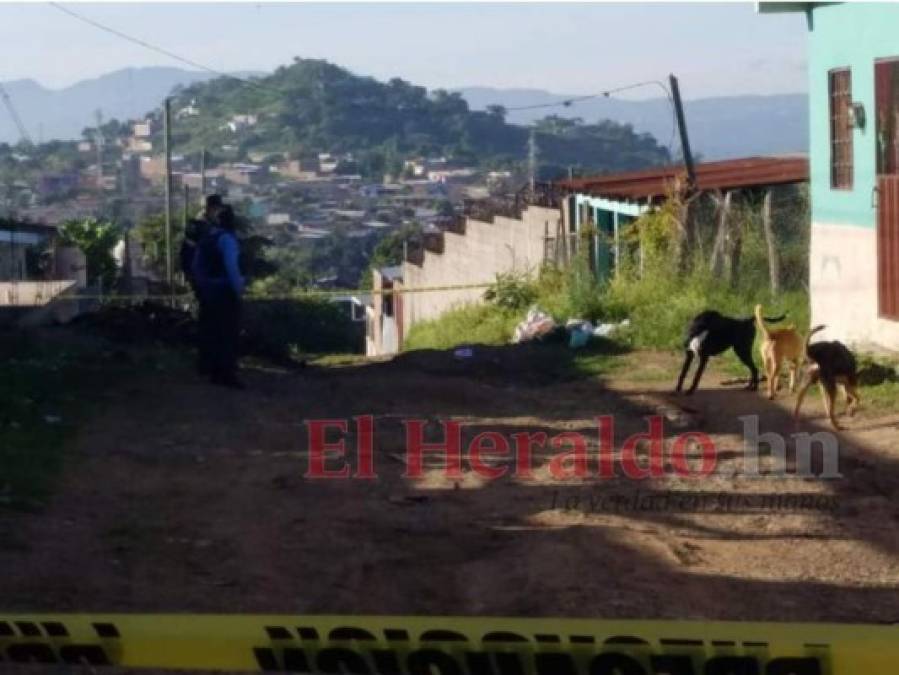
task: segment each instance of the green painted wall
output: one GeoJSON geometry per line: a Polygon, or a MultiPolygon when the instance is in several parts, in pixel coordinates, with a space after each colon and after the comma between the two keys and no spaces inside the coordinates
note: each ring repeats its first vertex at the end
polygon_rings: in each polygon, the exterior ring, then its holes
{"type": "Polygon", "coordinates": [[[613,240],[616,232],[616,220],[619,229],[648,210],[647,206],[631,202],[621,202],[584,194],[576,194],[573,202],[572,219],[577,232],[585,221],[581,217],[582,209],[591,213],[592,220],[605,235],[605,238],[595,237],[591,246],[592,262],[598,278],[602,280],[611,278],[616,264],[613,240]]]}
{"type": "Polygon", "coordinates": [[[875,227],[876,215],[872,203],[872,191],[876,182],[876,127],[874,85],[874,63],[877,58],[899,57],[899,4],[855,2],[814,7],[811,14],[809,41],[810,164],[812,222],[875,227]],[[866,118],[865,130],[855,129],[853,138],[854,164],[854,184],[852,190],[835,190],[830,187],[830,143],[828,75],[830,70],[847,66],[851,68],[853,100],[864,103],[866,118]]]}

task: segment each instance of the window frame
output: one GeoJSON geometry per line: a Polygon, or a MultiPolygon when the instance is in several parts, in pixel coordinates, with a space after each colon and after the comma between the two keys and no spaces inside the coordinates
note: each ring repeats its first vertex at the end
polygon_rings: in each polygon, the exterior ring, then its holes
{"type": "Polygon", "coordinates": [[[829,129],[829,149],[830,153],[829,166],[830,186],[831,190],[850,191],[854,189],[854,148],[853,127],[850,121],[852,105],[852,71],[849,65],[828,70],[828,107],[829,129]],[[845,106],[844,117],[840,116],[836,108],[836,102],[840,96],[845,106]],[[837,90],[837,79],[841,76],[846,76],[845,91],[841,92],[837,90]],[[844,163],[838,163],[838,145],[843,145],[846,159],[844,163]],[[837,133],[839,122],[845,119],[845,136],[839,137],[837,133]],[[846,172],[842,176],[840,169],[846,172]]]}

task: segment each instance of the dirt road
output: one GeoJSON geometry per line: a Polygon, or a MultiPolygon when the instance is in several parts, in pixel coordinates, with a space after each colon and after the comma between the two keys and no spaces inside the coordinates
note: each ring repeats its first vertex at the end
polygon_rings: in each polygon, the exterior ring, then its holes
{"type": "MultiPolygon", "coordinates": [[[[214,391],[185,372],[160,373],[131,384],[82,432],[56,497],[44,513],[0,516],[0,594],[7,610],[166,611],[504,615],[772,620],[899,621],[899,449],[895,445],[899,417],[858,418],[841,438],[840,479],[743,479],[727,473],[741,461],[741,415],[760,414],[760,431],[793,431],[785,404],[718,384],[722,377],[712,371],[686,411],[668,393],[674,356],[644,353],[621,356],[623,366],[597,378],[559,380],[516,355],[498,350],[464,364],[443,353],[410,354],[390,362],[309,368],[297,374],[260,370],[247,371],[248,392],[214,391]],[[698,428],[714,439],[724,474],[698,481],[675,477],[636,481],[623,478],[561,482],[550,477],[545,460],[557,450],[538,451],[534,480],[485,480],[470,472],[454,481],[431,469],[419,481],[404,478],[402,418],[464,420],[466,441],[479,432],[581,431],[594,440],[596,415],[614,414],[618,437],[647,429],[643,415],[667,414],[667,435],[698,428]],[[305,420],[374,415],[376,480],[304,480],[308,459],[305,420]],[[696,492],[714,501],[722,495],[816,496],[827,508],[806,510],[642,508],[647,496],[681,495],[696,492]]],[[[809,403],[809,432],[824,429],[820,402],[809,403]]]]}

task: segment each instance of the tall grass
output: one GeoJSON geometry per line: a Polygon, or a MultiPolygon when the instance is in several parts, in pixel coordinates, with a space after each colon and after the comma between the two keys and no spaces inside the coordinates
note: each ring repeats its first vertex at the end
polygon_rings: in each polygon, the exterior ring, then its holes
{"type": "Polygon", "coordinates": [[[404,350],[427,349],[447,349],[463,344],[476,344],[499,345],[509,342],[515,326],[522,318],[518,311],[489,304],[466,304],[450,310],[436,319],[415,324],[404,342],[404,350]]]}
{"type": "Polygon", "coordinates": [[[704,243],[701,227],[691,249],[681,254],[677,238],[679,203],[671,200],[661,208],[636,220],[623,235],[626,242],[616,275],[605,287],[602,294],[603,315],[610,320],[630,318],[630,326],[625,333],[626,339],[635,347],[672,348],[681,346],[685,327],[693,316],[704,310],[713,309],[730,316],[751,316],[755,305],[761,303],[767,316],[787,312],[788,322],[804,332],[808,327],[809,317],[808,294],[805,285],[808,267],[808,212],[800,208],[795,220],[780,228],[777,248],[781,261],[781,292],[774,296],[771,290],[767,244],[764,238],[758,204],[738,203],[731,216],[734,220],[732,236],[738,236],[741,244],[738,262],[729,257],[726,273],[715,273],[709,260],[714,232],[706,232],[704,243]],[[728,266],[732,264],[737,266],[732,274],[728,266]]]}
{"type": "Polygon", "coordinates": [[[773,298],[768,288],[741,287],[734,289],[718,282],[705,270],[699,269],[687,276],[676,278],[651,275],[638,280],[617,279],[607,285],[603,298],[603,319],[614,321],[628,318],[631,324],[618,334],[633,346],[643,348],[677,348],[682,346],[684,330],[692,317],[704,310],[713,309],[730,316],[750,316],[756,303],[762,303],[767,316],[784,313],[788,316],[787,322],[805,332],[809,321],[808,295],[802,290],[790,290],[773,298]]]}
{"type": "Polygon", "coordinates": [[[767,249],[761,222],[760,205],[749,200],[735,205],[731,216],[735,221],[731,232],[739,235],[741,244],[738,267],[734,274],[714,274],[708,259],[715,233],[714,220],[706,218],[705,230],[698,224],[691,249],[681,256],[678,235],[678,202],[674,198],[658,209],[637,219],[621,233],[621,253],[614,278],[600,283],[590,269],[587,255],[589,241],[596,231],[583,230],[579,252],[568,268],[545,267],[534,274],[500,274],[492,288],[485,294],[486,303],[456,308],[438,319],[413,326],[405,348],[448,347],[462,343],[501,344],[510,340],[515,324],[523,318],[529,306],[536,305],[562,323],[573,317],[602,323],[629,319],[631,325],[615,334],[619,340],[635,348],[669,349],[682,347],[684,329],[693,316],[709,308],[730,316],[751,316],[755,303],[763,303],[766,315],[787,313],[789,323],[804,331],[808,328],[809,310],[807,289],[808,213],[800,194],[789,219],[780,219],[778,250],[782,261],[782,290],[776,297],[771,293],[767,249]]]}

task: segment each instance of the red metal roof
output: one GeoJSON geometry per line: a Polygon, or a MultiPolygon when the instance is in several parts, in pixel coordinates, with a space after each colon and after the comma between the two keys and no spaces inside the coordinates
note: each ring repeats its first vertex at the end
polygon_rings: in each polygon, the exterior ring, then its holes
{"type": "MultiPolygon", "coordinates": [[[[701,163],[695,166],[697,190],[722,190],[806,182],[809,177],[809,163],[806,157],[753,157],[740,159],[701,163]]],[[[641,201],[664,196],[670,192],[676,182],[686,183],[686,170],[683,164],[644,170],[558,181],[557,186],[568,193],[585,193],[606,198],[627,201],[641,201]]]]}

